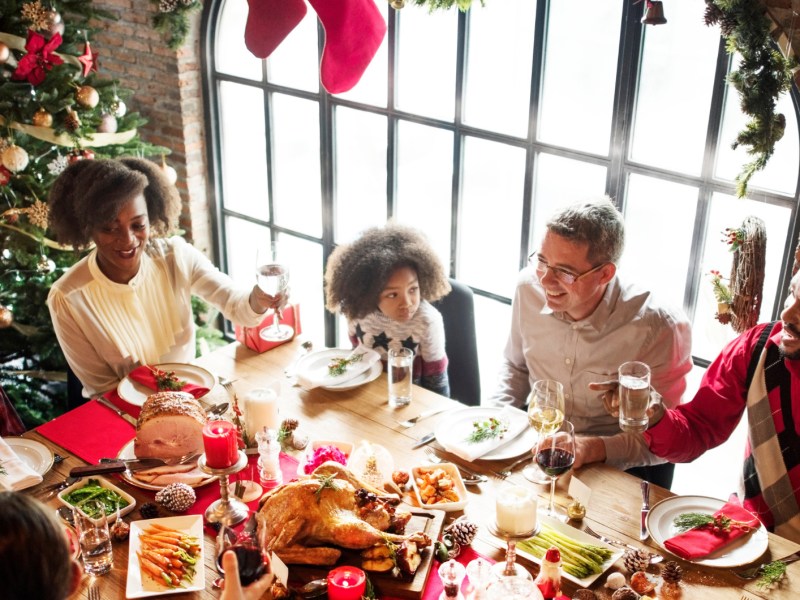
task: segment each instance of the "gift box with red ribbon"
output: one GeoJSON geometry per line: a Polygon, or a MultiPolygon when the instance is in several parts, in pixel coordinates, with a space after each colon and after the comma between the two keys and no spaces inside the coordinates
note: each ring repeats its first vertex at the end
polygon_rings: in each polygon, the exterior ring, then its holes
{"type": "Polygon", "coordinates": [[[274,319],[274,314],[272,310],[267,311],[265,317],[258,326],[250,327],[235,326],[235,336],[236,340],[253,350],[261,353],[271,349],[289,341],[295,336],[302,333],[299,304],[288,304],[283,308],[280,323],[292,327],[294,331],[294,336],[286,340],[278,341],[265,341],[260,335],[261,331],[272,326],[274,319]]]}

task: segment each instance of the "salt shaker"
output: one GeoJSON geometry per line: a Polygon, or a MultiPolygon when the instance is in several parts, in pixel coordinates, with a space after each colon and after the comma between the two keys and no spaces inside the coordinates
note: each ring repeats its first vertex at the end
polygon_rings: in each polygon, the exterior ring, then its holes
{"type": "Polygon", "coordinates": [[[487,561],[481,558],[476,558],[468,563],[466,569],[467,576],[469,579],[471,591],[468,595],[469,600],[483,600],[486,596],[486,589],[489,582],[492,578],[491,564],[487,561]]]}
{"type": "Polygon", "coordinates": [[[461,564],[451,559],[441,565],[438,571],[443,587],[443,591],[438,600],[463,600],[463,596],[460,592],[461,585],[466,573],[465,567],[461,564]]]}
{"type": "Polygon", "coordinates": [[[282,483],[282,474],[279,461],[280,445],[277,439],[277,432],[273,429],[264,428],[257,432],[255,436],[258,445],[259,457],[258,464],[261,484],[266,489],[270,489],[279,485],[282,483]]]}

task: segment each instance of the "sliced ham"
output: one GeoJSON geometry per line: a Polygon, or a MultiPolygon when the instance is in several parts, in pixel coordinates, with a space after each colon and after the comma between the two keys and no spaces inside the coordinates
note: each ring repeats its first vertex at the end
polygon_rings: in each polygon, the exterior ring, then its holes
{"type": "Polygon", "coordinates": [[[198,401],[186,392],[158,392],[148,397],[144,403],[137,424],[137,432],[134,441],[134,454],[139,458],[157,458],[164,459],[177,458],[190,453],[203,453],[202,428],[206,421],[206,415],[198,401]]]}
{"type": "Polygon", "coordinates": [[[171,472],[159,471],[161,472],[155,472],[169,467],[163,467],[133,473],[133,477],[140,481],[152,485],[165,486],[171,483],[184,483],[191,486],[196,485],[208,479],[209,476],[201,471],[198,467],[191,464],[189,470],[183,470],[171,472]]]}

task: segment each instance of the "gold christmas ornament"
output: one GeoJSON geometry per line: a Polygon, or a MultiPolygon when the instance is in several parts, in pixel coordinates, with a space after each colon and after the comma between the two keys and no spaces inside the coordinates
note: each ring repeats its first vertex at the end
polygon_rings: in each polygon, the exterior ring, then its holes
{"type": "Polygon", "coordinates": [[[31,206],[26,209],[24,209],[27,214],[29,222],[40,229],[46,230],[48,224],[49,208],[47,204],[37,199],[31,206]]]}
{"type": "Polygon", "coordinates": [[[55,270],[56,266],[54,262],[45,255],[41,255],[36,267],[38,272],[43,274],[47,274],[51,273],[55,270]]]}
{"type": "Polygon", "coordinates": [[[123,117],[127,111],[127,107],[124,101],[117,97],[112,101],[110,105],[111,112],[118,118],[123,117]]]}
{"type": "Polygon", "coordinates": [[[0,42],[0,64],[3,64],[7,62],[10,56],[10,50],[9,46],[2,42],[0,42]]]}
{"type": "Polygon", "coordinates": [[[391,0],[390,5],[393,9],[398,10],[402,9],[405,5],[405,0],[391,0]]]}
{"type": "Polygon", "coordinates": [[[8,308],[4,306],[0,306],[0,329],[4,329],[10,327],[13,322],[13,315],[12,311],[8,308]]]}
{"type": "Polygon", "coordinates": [[[103,114],[99,125],[97,131],[103,133],[116,133],[118,126],[117,120],[115,116],[111,114],[103,114]]]}
{"type": "Polygon", "coordinates": [[[32,118],[32,125],[40,127],[51,127],[53,122],[53,118],[52,114],[42,107],[37,110],[34,114],[32,118]]]}
{"type": "Polygon", "coordinates": [[[28,152],[16,145],[9,145],[0,155],[0,160],[7,169],[15,173],[22,171],[27,167],[29,160],[28,152]]]}
{"type": "Polygon", "coordinates": [[[86,108],[95,108],[99,102],[100,99],[99,94],[95,88],[87,85],[79,87],[76,93],[76,99],[80,105],[86,108]]]}
{"type": "Polygon", "coordinates": [[[45,12],[44,21],[44,27],[41,28],[47,35],[52,36],[58,33],[63,35],[65,28],[62,17],[56,10],[49,10],[45,12]]]}

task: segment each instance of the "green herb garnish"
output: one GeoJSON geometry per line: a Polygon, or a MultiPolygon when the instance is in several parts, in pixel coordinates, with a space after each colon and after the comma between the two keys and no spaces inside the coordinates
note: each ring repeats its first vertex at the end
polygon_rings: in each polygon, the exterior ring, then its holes
{"type": "Polygon", "coordinates": [[[82,509],[91,518],[96,518],[101,515],[96,511],[84,510],[83,505],[91,500],[97,501],[101,504],[106,515],[114,514],[119,506],[120,510],[128,506],[130,503],[116,492],[110,489],[102,487],[97,479],[89,479],[85,486],[78,488],[63,496],[63,500],[72,505],[82,509]]]}
{"type": "Polygon", "coordinates": [[[335,474],[320,474],[314,475],[320,484],[319,488],[315,492],[316,499],[318,503],[320,503],[322,491],[327,488],[334,490],[339,489],[339,481],[335,474]]]}
{"type": "Polygon", "coordinates": [[[330,361],[328,365],[328,369],[329,375],[333,377],[340,376],[345,372],[348,366],[361,361],[365,353],[356,353],[349,357],[341,358],[335,358],[330,361]]]}
{"type": "Polygon", "coordinates": [[[673,520],[673,524],[682,532],[687,530],[705,527],[711,529],[714,533],[729,532],[732,526],[738,527],[748,531],[751,527],[747,522],[733,520],[723,514],[715,515],[700,513],[684,513],[679,515],[673,520]]]}
{"type": "Polygon", "coordinates": [[[8,474],[3,465],[3,463],[4,462],[0,461],[0,475],[8,475],[8,474]]]}
{"type": "Polygon", "coordinates": [[[488,419],[475,421],[472,424],[473,428],[466,440],[468,443],[476,443],[490,439],[497,438],[502,438],[508,430],[508,424],[494,417],[488,419]]]}
{"type": "Polygon", "coordinates": [[[782,579],[787,569],[787,565],[784,561],[777,560],[763,565],[760,569],[761,576],[756,585],[761,589],[768,588],[782,579]]]}
{"type": "Polygon", "coordinates": [[[187,382],[178,378],[174,371],[166,371],[153,367],[149,367],[155,378],[157,387],[159,391],[181,391],[187,384],[187,382]]]}

